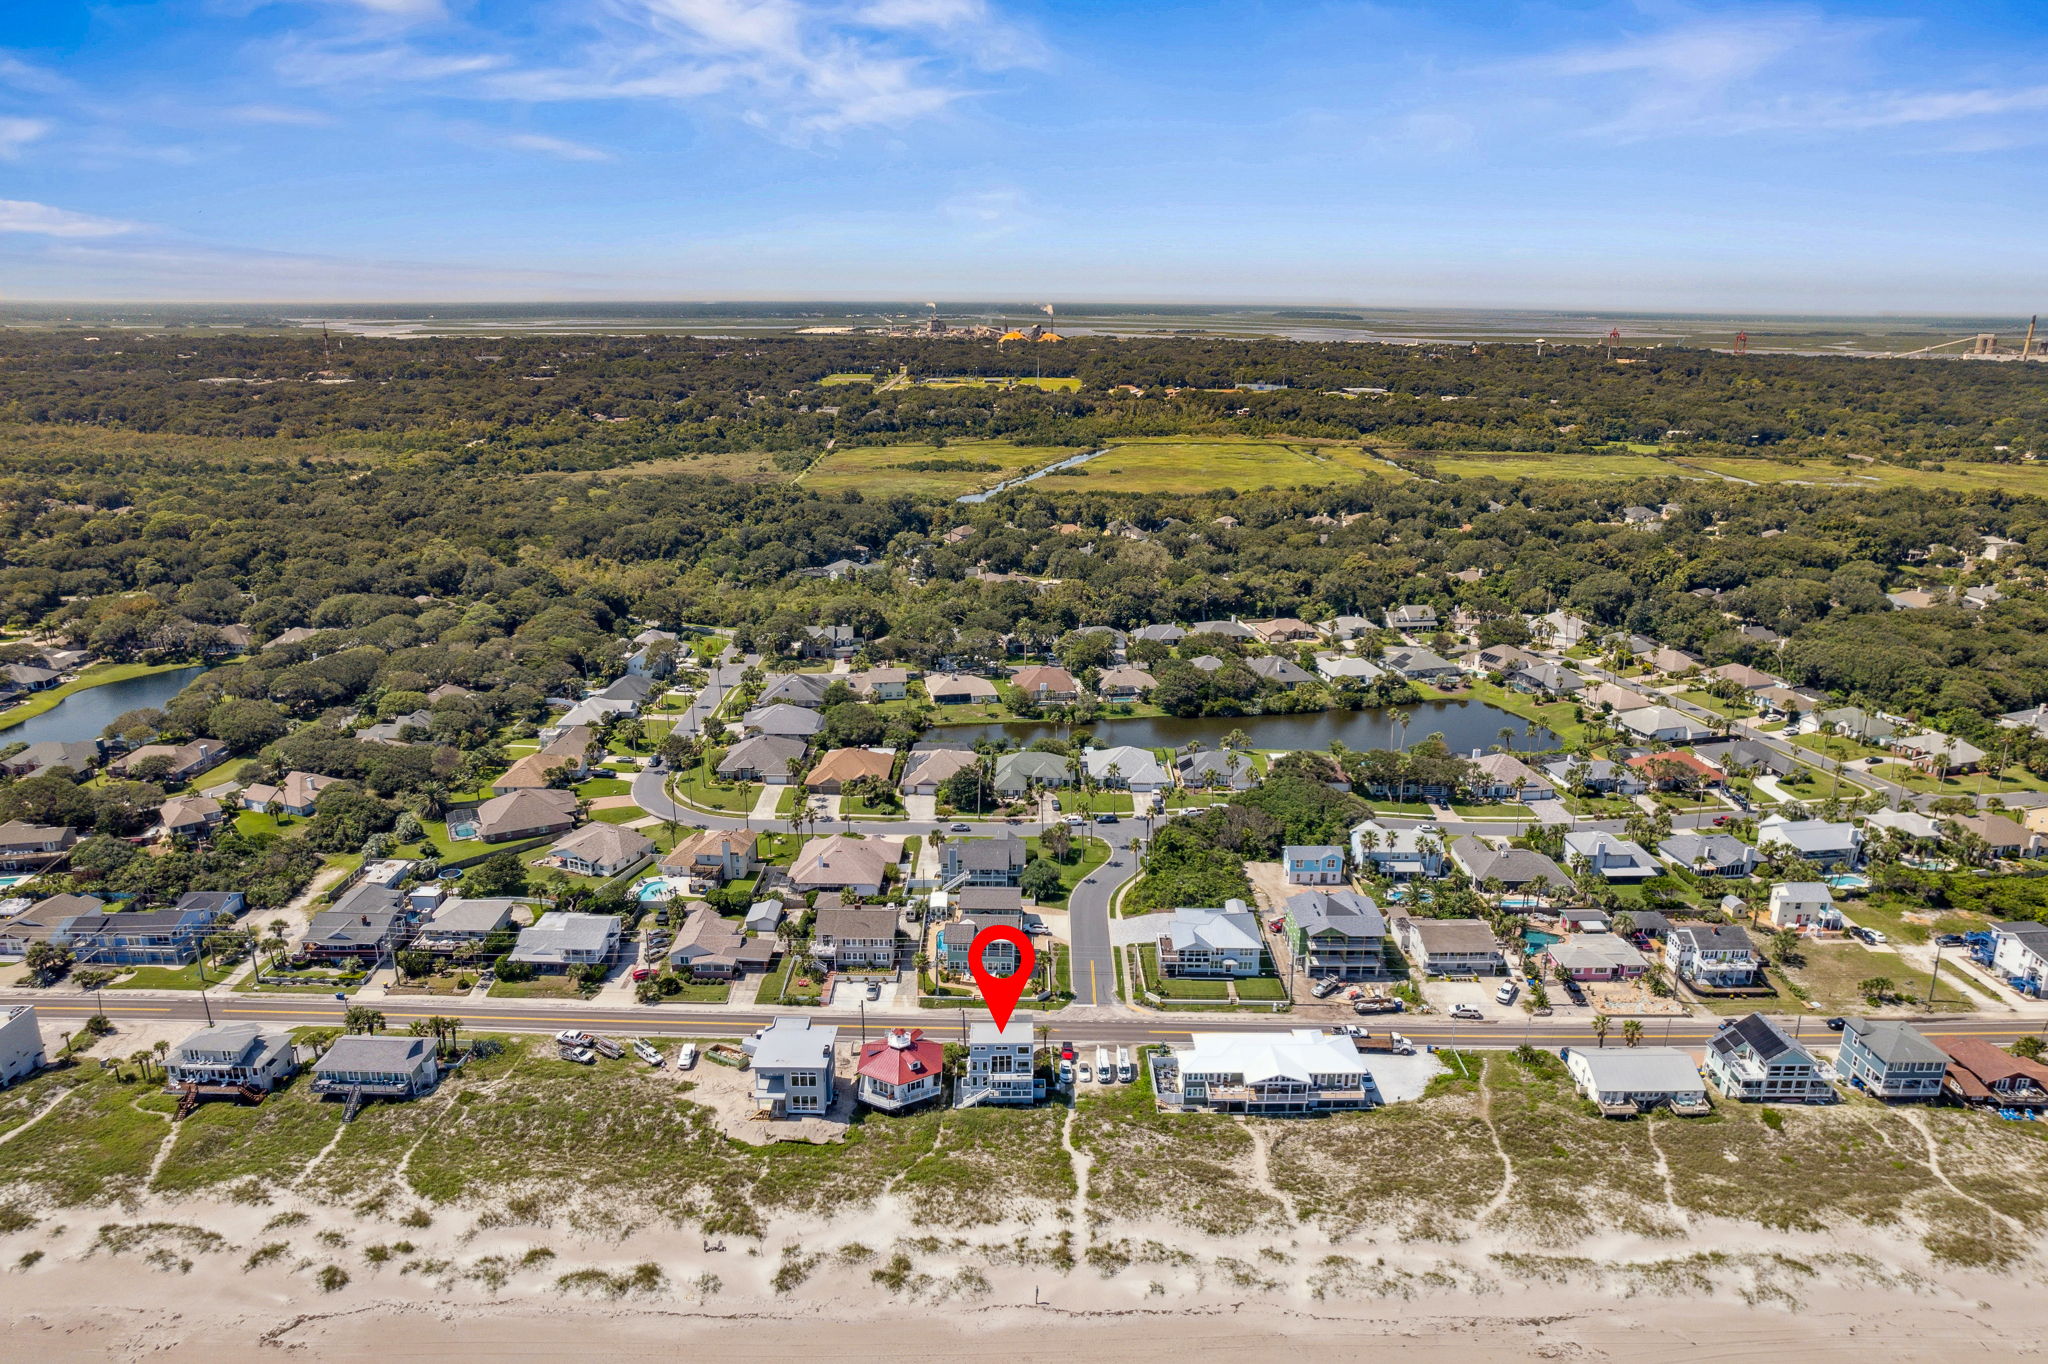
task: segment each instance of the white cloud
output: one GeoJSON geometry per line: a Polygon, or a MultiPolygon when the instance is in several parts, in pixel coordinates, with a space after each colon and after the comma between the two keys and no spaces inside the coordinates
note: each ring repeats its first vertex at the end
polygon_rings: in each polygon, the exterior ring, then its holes
{"type": "Polygon", "coordinates": [[[1564,124],[1583,119],[1576,131],[1624,142],[1684,135],[1728,136],[1767,133],[1819,135],[1885,128],[1956,123],[2048,110],[2048,85],[1954,90],[1909,90],[1873,83],[1868,75],[1877,41],[1898,31],[1894,24],[1837,20],[1809,10],[1757,10],[1710,17],[1684,17],[1661,28],[1608,42],[1569,47],[1476,73],[1476,91],[1499,125],[1564,124]]]}
{"type": "Polygon", "coordinates": [[[11,159],[18,156],[27,145],[45,136],[53,126],[48,120],[31,118],[0,116],[0,159],[11,159]]]}
{"type": "MultiPolygon", "coordinates": [[[[439,86],[441,93],[520,102],[697,101],[716,98],[724,110],[776,136],[798,141],[859,129],[897,126],[939,113],[974,92],[965,74],[1014,69],[1043,59],[1043,48],[1029,31],[997,15],[986,0],[604,0],[603,4],[565,7],[556,17],[569,36],[551,38],[542,55],[516,58],[520,37],[450,24],[426,34],[394,34],[390,26],[370,18],[347,34],[291,35],[277,42],[272,58],[280,75],[294,83],[332,87],[439,86]]],[[[349,0],[389,18],[391,5],[412,13],[415,0],[349,0]]]]}
{"type": "Polygon", "coordinates": [[[248,124],[316,127],[331,126],[339,122],[333,116],[304,106],[254,103],[237,106],[223,111],[226,117],[235,121],[248,124]]]}
{"type": "Polygon", "coordinates": [[[31,93],[44,94],[59,94],[69,89],[69,83],[54,72],[5,53],[0,53],[0,84],[31,93]]]}
{"type": "Polygon", "coordinates": [[[565,139],[539,134],[511,134],[498,139],[498,144],[508,149],[536,152],[569,161],[596,162],[613,160],[611,154],[601,149],[565,139]]]}
{"type": "Polygon", "coordinates": [[[63,238],[98,238],[116,236],[137,230],[136,224],[70,211],[31,201],[17,200],[0,200],[0,232],[32,234],[63,238]]]}

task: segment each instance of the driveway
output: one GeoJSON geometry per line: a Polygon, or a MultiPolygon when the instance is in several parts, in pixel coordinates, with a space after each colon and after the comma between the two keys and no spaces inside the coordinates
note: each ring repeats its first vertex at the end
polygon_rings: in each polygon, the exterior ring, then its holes
{"type": "Polygon", "coordinates": [[[938,818],[936,808],[938,798],[934,795],[904,795],[903,800],[906,819],[913,822],[926,823],[936,822],[938,818]]]}

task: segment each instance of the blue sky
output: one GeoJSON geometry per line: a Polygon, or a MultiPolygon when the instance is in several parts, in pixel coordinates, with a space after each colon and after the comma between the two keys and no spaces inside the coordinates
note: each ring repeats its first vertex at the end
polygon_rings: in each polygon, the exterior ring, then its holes
{"type": "Polygon", "coordinates": [[[8,0],[0,6],[0,298],[320,300],[666,298],[1035,298],[1836,311],[2032,311],[2048,301],[2048,8],[2038,3],[1896,4],[1437,3],[934,0],[8,0]]]}

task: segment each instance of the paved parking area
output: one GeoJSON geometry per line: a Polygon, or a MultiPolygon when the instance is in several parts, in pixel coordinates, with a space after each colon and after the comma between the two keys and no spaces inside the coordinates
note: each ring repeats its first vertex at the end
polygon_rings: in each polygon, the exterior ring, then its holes
{"type": "Polygon", "coordinates": [[[1447,1014],[1452,1008],[1461,1005],[1471,1005],[1480,1009],[1487,1019],[1519,1020],[1525,1015],[1519,1003],[1504,1006],[1496,1002],[1495,995],[1506,977],[1484,977],[1476,981],[1431,981],[1423,987],[1424,996],[1439,1012],[1447,1014]]]}
{"type": "MultiPolygon", "coordinates": [[[[857,1013],[861,1008],[869,979],[860,977],[834,978],[832,998],[820,1007],[826,1011],[840,1013],[857,1013]]],[[[906,990],[904,977],[900,974],[882,982],[879,999],[866,1001],[867,1008],[885,1010],[899,1005],[898,994],[902,993],[900,1008],[916,1008],[914,979],[906,990]]]]}
{"type": "Polygon", "coordinates": [[[1448,1068],[1439,1056],[1419,1049],[1415,1055],[1365,1054],[1366,1064],[1385,1102],[1402,1102],[1420,1098],[1426,1090],[1430,1080],[1448,1068]]]}

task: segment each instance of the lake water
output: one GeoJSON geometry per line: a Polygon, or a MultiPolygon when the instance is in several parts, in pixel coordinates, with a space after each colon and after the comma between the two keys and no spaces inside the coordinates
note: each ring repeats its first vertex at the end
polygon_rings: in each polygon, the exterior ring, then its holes
{"type": "Polygon", "coordinates": [[[125,711],[163,705],[206,669],[201,664],[183,668],[139,676],[90,688],[70,694],[51,709],[14,726],[0,730],[0,744],[97,740],[106,726],[125,711]]]}
{"type": "MultiPolygon", "coordinates": [[[[1180,748],[1194,740],[1213,751],[1232,730],[1242,730],[1253,748],[1280,751],[1327,751],[1333,741],[1355,750],[1390,749],[1417,742],[1438,731],[1454,752],[1469,754],[1473,749],[1487,750],[1499,744],[1502,727],[1513,729],[1517,751],[1553,749],[1559,744],[1554,733],[1483,701],[1427,701],[1404,708],[1412,717],[1403,734],[1389,709],[1239,717],[1161,718],[1105,718],[1087,727],[1104,746],[1129,745],[1146,748],[1180,748]]],[[[1063,735],[1068,728],[1046,722],[1007,722],[934,728],[925,741],[971,744],[985,738],[1021,747],[1050,734],[1063,735]]]]}

